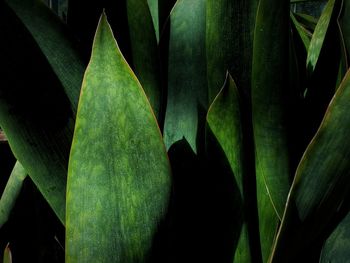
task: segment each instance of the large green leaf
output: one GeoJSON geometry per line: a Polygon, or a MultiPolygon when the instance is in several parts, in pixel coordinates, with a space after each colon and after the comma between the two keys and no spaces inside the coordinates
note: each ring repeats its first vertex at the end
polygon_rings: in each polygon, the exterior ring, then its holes
{"type": "MultiPolygon", "coordinates": [[[[0,30],[5,41],[0,42],[0,54],[2,63],[0,95],[0,125],[5,132],[12,150],[17,160],[19,160],[29,175],[62,222],[64,222],[66,177],[71,140],[73,133],[76,102],[72,101],[77,100],[80,88],[77,83],[66,89],[62,87],[63,80],[58,78],[40,47],[17,16],[5,3],[1,1],[0,16],[0,30]]],[[[58,68],[70,67],[61,63],[66,54],[58,52],[55,62],[58,68]]],[[[55,32],[61,32],[59,27],[52,26],[45,29],[55,32]]],[[[33,11],[31,16],[35,22],[39,14],[30,9],[25,12],[33,11]]],[[[49,9],[42,9],[43,13],[48,12],[51,14],[49,9]]],[[[62,49],[57,48],[57,50],[51,50],[52,53],[62,49]]],[[[46,33],[50,36],[55,34],[46,33]]],[[[44,31],[42,37],[46,36],[44,31]]]]}
{"type": "Polygon", "coordinates": [[[152,19],[146,0],[127,0],[127,5],[128,23],[130,31],[130,42],[132,54],[132,59],[133,69],[148,97],[157,118],[159,119],[160,115],[160,102],[161,94],[159,76],[159,62],[158,55],[156,34],[153,26],[152,19]]]}
{"type": "Polygon", "coordinates": [[[196,1],[188,0],[180,0],[176,4],[170,16],[169,24],[170,30],[169,45],[168,68],[168,96],[164,130],[164,139],[167,149],[175,142],[185,137],[195,152],[197,152],[197,145],[196,141],[198,130],[200,108],[207,109],[207,90],[206,67],[205,42],[205,12],[206,0],[200,0],[196,1]]]}
{"type": "Polygon", "coordinates": [[[27,174],[22,165],[17,161],[10,176],[0,200],[0,229],[8,219],[14,205],[22,187],[23,180],[26,178],[27,174]]]}
{"type": "Polygon", "coordinates": [[[123,57],[117,45],[104,13],[100,20],[94,41],[91,60],[85,74],[77,117],[69,164],[67,191],[66,244],[66,262],[145,262],[150,252],[155,232],[166,211],[170,186],[170,167],[157,123],[143,89],[123,57]]]}
{"type": "Polygon", "coordinates": [[[336,0],[329,0],[326,5],[319,19],[312,37],[309,48],[308,52],[307,61],[307,67],[310,72],[313,72],[316,66],[326,35],[332,16],[336,0]]]}
{"type": "Polygon", "coordinates": [[[341,85],[338,89],[329,106],[319,129],[309,145],[298,167],[294,181],[290,192],[286,209],[284,214],[282,223],[275,246],[272,262],[296,262],[301,255],[311,247],[316,240],[324,235],[350,188],[349,172],[350,166],[348,160],[350,157],[350,142],[348,139],[347,132],[350,128],[350,116],[349,112],[350,90],[350,71],[348,71],[341,85]]]}
{"type": "Polygon", "coordinates": [[[350,252],[349,248],[350,244],[350,214],[349,212],[343,220],[342,220],[329,237],[325,243],[320,257],[320,263],[330,263],[328,262],[337,263],[341,263],[348,262],[350,258],[350,252]]]}
{"type": "Polygon", "coordinates": [[[218,0],[214,1],[207,1],[206,14],[206,46],[208,81],[209,100],[212,101],[218,93],[225,79],[227,69],[236,81],[239,88],[245,90],[248,94],[250,89],[251,67],[253,37],[257,4],[257,0],[218,0]]]}
{"type": "Polygon", "coordinates": [[[259,217],[260,237],[264,262],[267,260],[279,221],[282,215],[289,188],[290,169],[290,159],[287,141],[288,100],[288,69],[287,64],[289,52],[289,2],[285,0],[261,0],[258,7],[254,39],[252,78],[252,111],[256,158],[257,193],[259,217]]]}
{"type": "Polygon", "coordinates": [[[237,204],[231,204],[239,207],[236,211],[237,215],[242,218],[240,223],[235,225],[235,234],[239,236],[239,239],[237,243],[234,254],[234,262],[251,262],[251,253],[249,243],[249,239],[246,218],[245,220],[244,202],[245,198],[244,194],[243,177],[247,176],[247,169],[244,168],[247,164],[244,160],[244,151],[242,123],[241,104],[237,88],[231,76],[228,73],[224,86],[209,108],[207,116],[207,122],[210,129],[226,156],[229,163],[239,190],[239,197],[235,200],[237,204]]]}

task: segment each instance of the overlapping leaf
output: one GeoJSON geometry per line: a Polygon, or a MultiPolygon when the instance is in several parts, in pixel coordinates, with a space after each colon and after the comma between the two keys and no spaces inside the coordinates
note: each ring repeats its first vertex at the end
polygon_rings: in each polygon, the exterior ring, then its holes
{"type": "Polygon", "coordinates": [[[195,1],[189,0],[179,0],[171,12],[169,23],[170,30],[167,72],[168,95],[164,129],[164,139],[167,149],[175,142],[185,137],[195,152],[197,152],[197,145],[196,140],[198,131],[200,110],[207,109],[207,97],[206,60],[205,49],[205,23],[206,1],[202,0],[195,1]]]}
{"type": "Polygon", "coordinates": [[[347,132],[350,128],[350,116],[348,113],[350,93],[350,71],[348,71],[341,85],[332,100],[328,108],[321,125],[318,131],[308,147],[298,167],[288,200],[287,207],[284,213],[282,224],[271,260],[273,262],[295,262],[302,253],[310,247],[317,238],[320,238],[329,225],[350,188],[349,171],[350,143],[347,136],[347,132]]]}
{"type": "Polygon", "coordinates": [[[260,242],[262,247],[263,261],[267,260],[279,222],[282,215],[290,184],[290,159],[287,138],[288,69],[285,65],[288,60],[289,48],[289,2],[284,0],[261,0],[258,7],[254,39],[252,79],[252,110],[256,160],[257,194],[258,202],[260,233],[260,242]]]}

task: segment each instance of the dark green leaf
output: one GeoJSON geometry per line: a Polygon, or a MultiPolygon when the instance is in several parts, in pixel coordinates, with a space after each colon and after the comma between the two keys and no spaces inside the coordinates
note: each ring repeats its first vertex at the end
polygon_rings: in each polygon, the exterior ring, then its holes
{"type": "Polygon", "coordinates": [[[304,45],[306,50],[308,50],[309,47],[312,34],[308,31],[299,23],[295,17],[292,12],[290,12],[290,16],[294,26],[296,29],[304,45]]]}
{"type": "Polygon", "coordinates": [[[170,167],[157,123],[143,89],[122,55],[117,45],[105,16],[103,13],[95,36],[91,59],[84,77],[69,165],[67,191],[66,262],[145,262],[150,252],[157,227],[165,214],[167,208],[170,186],[170,167]]]}
{"type": "Polygon", "coordinates": [[[160,99],[161,95],[159,77],[159,65],[156,34],[153,26],[152,19],[146,0],[127,0],[127,6],[128,22],[130,33],[130,40],[132,55],[133,69],[146,93],[157,118],[159,119],[160,107],[160,99]]]}
{"type": "Polygon", "coordinates": [[[267,260],[279,222],[282,215],[290,184],[289,179],[291,173],[289,151],[287,141],[288,79],[288,68],[286,64],[289,54],[289,2],[284,0],[261,0],[258,7],[254,39],[252,79],[252,107],[256,160],[257,191],[260,232],[260,238],[262,247],[263,261],[267,260]]]}
{"type": "Polygon", "coordinates": [[[345,45],[347,51],[346,53],[348,57],[350,54],[350,1],[348,0],[343,0],[343,4],[341,16],[340,16],[339,20],[344,39],[345,45]]]}
{"type": "Polygon", "coordinates": [[[239,204],[231,204],[240,207],[235,212],[242,218],[241,223],[235,225],[235,234],[239,236],[239,240],[235,249],[234,256],[234,262],[251,262],[251,255],[248,232],[246,221],[244,214],[244,207],[242,203],[244,202],[243,177],[247,176],[244,159],[244,152],[242,124],[241,117],[240,100],[237,88],[231,76],[228,73],[224,86],[209,108],[207,118],[207,122],[211,131],[215,137],[226,156],[229,163],[239,190],[239,197],[235,201],[239,204]]]}
{"type": "Polygon", "coordinates": [[[156,36],[157,42],[159,42],[159,6],[159,0],[147,0],[147,1],[152,18],[154,28],[156,36]]]}
{"type": "Polygon", "coordinates": [[[292,187],[275,247],[272,262],[294,262],[298,261],[298,256],[302,255],[304,250],[308,250],[313,243],[324,234],[342,202],[350,187],[349,173],[350,167],[348,160],[350,157],[350,142],[348,139],[347,132],[350,128],[350,115],[348,110],[350,106],[350,71],[348,71],[341,85],[332,100],[329,106],[319,129],[309,145],[298,167],[292,187]]]}
{"type": "Polygon", "coordinates": [[[217,95],[225,79],[227,69],[236,81],[239,88],[243,90],[247,94],[249,94],[250,88],[251,68],[253,37],[257,5],[258,1],[254,0],[245,1],[245,0],[217,0],[213,1],[207,1],[206,14],[206,45],[207,63],[208,81],[209,101],[211,102],[217,95]]]}
{"type": "Polygon", "coordinates": [[[168,96],[164,130],[164,139],[167,149],[175,142],[185,137],[195,152],[197,152],[197,146],[196,139],[198,130],[199,120],[198,116],[200,108],[207,109],[207,90],[206,67],[205,42],[205,0],[191,1],[193,0],[179,0],[171,12],[169,23],[170,31],[168,65],[168,96]]]}
{"type": "MultiPolygon", "coordinates": [[[[71,140],[73,133],[76,102],[80,87],[75,79],[71,87],[64,92],[62,85],[64,79],[59,79],[47,59],[48,53],[44,56],[40,47],[18,17],[3,1],[0,10],[0,30],[5,41],[0,41],[0,54],[2,61],[0,96],[0,124],[6,134],[12,150],[17,160],[19,160],[29,175],[62,222],[64,222],[65,207],[66,177],[71,140]]],[[[37,21],[38,17],[48,17],[52,12],[48,9],[39,9],[44,13],[41,15],[28,7],[27,12],[39,28],[44,28],[41,36],[44,40],[45,32],[50,36],[54,36],[57,32],[63,34],[60,27],[54,23],[47,27],[37,21]]],[[[72,65],[61,63],[66,61],[63,57],[68,54],[57,52],[58,48],[50,52],[56,52],[55,59],[56,66],[62,70],[61,74],[72,65]]],[[[67,82],[71,74],[67,73],[67,82]]]]}
{"type": "Polygon", "coordinates": [[[349,251],[350,243],[350,212],[339,224],[332,233],[327,240],[324,245],[320,258],[320,263],[330,263],[328,262],[337,263],[342,263],[347,262],[350,258],[350,249],[349,251]]]}
{"type": "Polygon", "coordinates": [[[27,175],[27,174],[22,165],[18,162],[17,162],[14,167],[12,172],[10,176],[0,200],[0,229],[8,219],[13,207],[14,207],[16,201],[22,187],[23,180],[24,180],[27,175]]]}

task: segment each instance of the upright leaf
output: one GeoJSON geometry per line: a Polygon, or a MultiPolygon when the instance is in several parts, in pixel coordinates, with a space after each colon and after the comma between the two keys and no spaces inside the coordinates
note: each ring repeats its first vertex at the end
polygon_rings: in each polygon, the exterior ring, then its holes
{"type": "Polygon", "coordinates": [[[347,55],[350,56],[350,1],[348,0],[343,0],[343,3],[342,12],[339,20],[344,39],[345,44],[347,52],[347,55]]]}
{"type": "Polygon", "coordinates": [[[207,109],[207,103],[206,57],[205,52],[205,12],[206,0],[200,0],[196,1],[188,0],[179,0],[172,11],[169,22],[170,31],[169,44],[169,51],[167,71],[168,87],[168,96],[164,130],[164,139],[167,149],[175,142],[185,137],[195,152],[197,151],[196,139],[198,131],[199,119],[198,117],[200,108],[207,109]]]}
{"type": "Polygon", "coordinates": [[[17,161],[10,176],[3,193],[2,193],[0,201],[0,228],[6,223],[15,204],[17,198],[19,194],[22,187],[23,180],[26,178],[27,174],[22,165],[17,161]]]}
{"type": "Polygon", "coordinates": [[[161,94],[159,76],[159,62],[158,55],[156,34],[153,26],[152,19],[146,0],[127,0],[127,8],[128,22],[130,33],[130,42],[132,54],[132,61],[133,69],[148,97],[157,118],[160,119],[160,114],[161,94]]]}
{"type": "Polygon", "coordinates": [[[100,19],[94,41],[91,60],[85,74],[82,89],[69,164],[67,191],[66,244],[66,262],[145,262],[151,252],[152,244],[157,227],[165,214],[167,206],[170,185],[170,167],[157,123],[143,89],[123,57],[117,45],[104,13],[100,19]]]}
{"type": "Polygon", "coordinates": [[[251,65],[252,55],[253,39],[256,11],[258,0],[216,0],[214,1],[207,1],[206,14],[206,46],[208,81],[209,100],[212,101],[218,93],[225,79],[227,69],[236,81],[238,86],[248,94],[250,89],[251,65]]]}
{"type": "Polygon", "coordinates": [[[159,34],[160,31],[159,26],[159,0],[147,0],[147,1],[152,18],[154,28],[156,36],[157,42],[159,42],[159,34]]]}
{"type": "Polygon", "coordinates": [[[236,211],[237,216],[241,217],[240,223],[235,226],[235,233],[239,238],[237,242],[237,247],[231,249],[234,249],[234,262],[251,262],[251,253],[249,243],[249,239],[245,214],[245,209],[244,202],[245,198],[244,194],[243,177],[247,176],[246,169],[247,164],[244,159],[244,149],[243,138],[241,109],[240,100],[237,87],[229,73],[222,89],[211,105],[208,111],[207,120],[208,126],[215,137],[226,156],[234,176],[234,178],[239,190],[239,198],[236,199],[234,205],[238,207],[236,211]]]}
{"type": "Polygon", "coordinates": [[[289,1],[283,0],[261,0],[258,7],[254,38],[253,62],[252,75],[252,111],[256,158],[257,193],[259,217],[260,238],[264,263],[267,260],[279,222],[282,215],[289,188],[290,168],[290,161],[287,141],[288,77],[289,70],[286,66],[289,53],[289,1]]]}
{"type": "Polygon", "coordinates": [[[336,0],[329,0],[326,5],[319,19],[312,37],[309,48],[308,52],[307,61],[307,66],[308,70],[312,73],[313,72],[315,68],[322,48],[326,35],[332,16],[336,0]]]}
{"type": "Polygon", "coordinates": [[[3,262],[4,263],[12,263],[12,254],[8,244],[5,249],[4,251],[3,262]]]}
{"type": "Polygon", "coordinates": [[[278,238],[274,246],[274,252],[271,258],[271,262],[296,262],[301,255],[311,247],[316,240],[324,235],[350,188],[350,181],[349,176],[350,164],[348,160],[350,157],[350,142],[348,139],[347,132],[350,128],[350,116],[348,110],[350,106],[350,71],[348,71],[341,85],[332,100],[329,106],[319,129],[307,148],[299,165],[296,174],[289,196],[281,227],[279,231],[278,238]]]}
{"type": "Polygon", "coordinates": [[[293,13],[291,12],[290,11],[290,16],[294,26],[296,29],[305,47],[306,51],[308,50],[310,43],[310,39],[311,41],[312,34],[305,29],[299,22],[295,17],[293,13]]]}

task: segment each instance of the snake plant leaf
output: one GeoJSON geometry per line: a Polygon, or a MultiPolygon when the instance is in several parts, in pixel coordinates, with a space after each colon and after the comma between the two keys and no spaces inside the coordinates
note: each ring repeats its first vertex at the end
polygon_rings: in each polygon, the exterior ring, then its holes
{"type": "Polygon", "coordinates": [[[293,13],[291,12],[290,11],[290,16],[293,24],[297,31],[305,47],[306,51],[308,50],[310,43],[312,35],[309,31],[304,28],[295,17],[293,13]]]}
{"type": "Polygon", "coordinates": [[[159,21],[159,0],[147,0],[147,1],[151,15],[155,32],[156,36],[157,42],[159,42],[159,28],[160,30],[159,21]]]}
{"type": "Polygon", "coordinates": [[[59,79],[31,35],[13,11],[5,3],[0,2],[0,30],[5,40],[0,42],[0,54],[2,61],[0,96],[0,125],[6,134],[10,146],[16,158],[23,166],[29,175],[62,222],[64,222],[65,206],[66,179],[70,146],[74,128],[74,118],[73,107],[59,79]]]}
{"type": "Polygon", "coordinates": [[[85,73],[79,105],[69,164],[67,188],[66,247],[66,262],[145,262],[150,252],[155,233],[166,212],[170,188],[170,167],[160,131],[150,105],[140,84],[128,65],[116,43],[104,13],[100,19],[94,41],[90,63],[85,73]]]}
{"type": "Polygon", "coordinates": [[[254,0],[245,1],[241,0],[218,0],[214,1],[207,1],[206,14],[206,44],[207,66],[207,71],[209,102],[212,102],[220,90],[225,79],[227,69],[235,80],[239,88],[249,94],[250,86],[253,37],[257,5],[258,1],[254,0]]]}
{"type": "Polygon", "coordinates": [[[4,263],[12,263],[12,254],[10,248],[8,243],[4,251],[3,262],[4,263]]]}
{"type": "Polygon", "coordinates": [[[350,128],[350,116],[348,112],[350,97],[350,71],[348,71],[341,85],[336,92],[329,106],[319,129],[307,148],[297,169],[295,177],[289,196],[281,227],[279,231],[278,238],[274,246],[274,252],[271,258],[273,262],[295,262],[297,255],[302,255],[302,249],[307,250],[317,238],[319,238],[329,226],[350,188],[349,171],[350,165],[348,161],[350,157],[350,142],[347,136],[347,132],[350,128]]]}
{"type": "Polygon", "coordinates": [[[70,101],[73,112],[76,112],[82,79],[85,68],[85,63],[83,62],[77,47],[77,43],[63,23],[39,0],[6,0],[5,2],[11,7],[22,22],[29,31],[48,61],[50,65],[62,84],[70,101]]]}
{"type": "Polygon", "coordinates": [[[188,0],[180,0],[176,4],[170,16],[169,22],[170,31],[168,53],[167,76],[168,82],[168,97],[164,128],[164,139],[167,150],[175,142],[185,137],[195,152],[197,152],[197,145],[196,141],[199,122],[199,108],[207,109],[207,90],[206,67],[205,42],[205,24],[206,0],[200,0],[196,1],[188,0]]]}
{"type": "Polygon", "coordinates": [[[289,180],[291,172],[289,151],[287,141],[287,125],[286,121],[288,114],[287,110],[288,78],[289,73],[285,65],[289,55],[289,2],[284,0],[261,0],[258,7],[254,39],[252,79],[252,108],[253,128],[255,144],[258,209],[259,215],[260,237],[262,248],[263,262],[267,260],[278,225],[283,212],[290,184],[289,180]]]}
{"type": "Polygon", "coordinates": [[[22,165],[17,161],[10,176],[0,200],[0,228],[6,223],[15,204],[17,198],[19,194],[22,187],[22,184],[27,175],[27,174],[22,165]]]}
{"type": "Polygon", "coordinates": [[[346,216],[339,224],[328,238],[325,243],[322,250],[319,263],[326,263],[330,262],[335,263],[340,263],[347,262],[350,258],[350,253],[349,249],[350,241],[350,212],[346,216]]]}
{"type": "Polygon", "coordinates": [[[312,73],[314,70],[316,66],[326,35],[332,16],[336,0],[329,0],[326,5],[319,19],[312,37],[309,48],[307,58],[307,69],[312,73]]]}
{"type": "MultiPolygon", "coordinates": [[[[240,99],[236,85],[231,77],[228,73],[224,86],[211,105],[208,111],[207,118],[208,126],[218,142],[226,156],[229,163],[239,190],[239,203],[243,203],[245,199],[243,188],[243,177],[247,175],[245,170],[244,153],[242,122],[240,99]]],[[[251,253],[249,243],[249,239],[247,227],[247,223],[244,218],[244,204],[237,204],[242,208],[236,213],[239,215],[243,215],[242,223],[235,226],[239,239],[237,246],[234,253],[234,262],[251,262],[251,253]]]]}
{"type": "Polygon", "coordinates": [[[130,36],[130,42],[132,54],[132,61],[133,69],[146,93],[157,118],[160,120],[160,102],[161,94],[159,76],[159,64],[158,55],[156,34],[153,26],[151,14],[146,0],[127,0],[127,9],[128,21],[130,36]]]}

